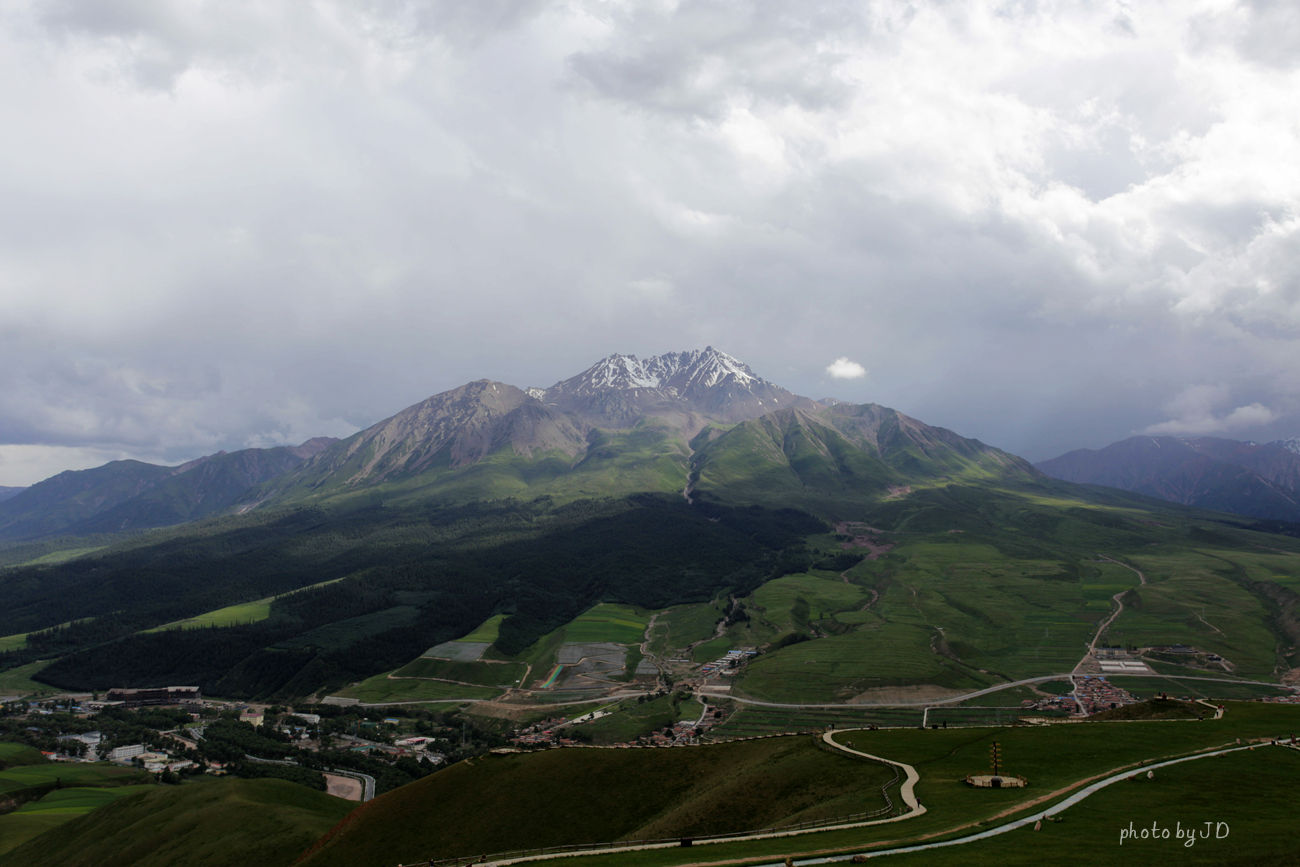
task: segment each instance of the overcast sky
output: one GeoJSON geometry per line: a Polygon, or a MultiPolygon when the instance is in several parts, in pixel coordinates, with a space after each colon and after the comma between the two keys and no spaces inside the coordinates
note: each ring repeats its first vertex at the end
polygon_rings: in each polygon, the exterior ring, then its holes
{"type": "Polygon", "coordinates": [[[124,456],[172,464],[214,451],[351,433],[430,395],[478,378],[545,387],[614,352],[644,355],[713,345],[746,361],[760,375],[804,395],[881,403],[1036,460],[1145,432],[1269,439],[1300,434],[1300,17],[1293,2],[944,2],[399,0],[0,0],[0,484],[17,485],[124,456]]]}

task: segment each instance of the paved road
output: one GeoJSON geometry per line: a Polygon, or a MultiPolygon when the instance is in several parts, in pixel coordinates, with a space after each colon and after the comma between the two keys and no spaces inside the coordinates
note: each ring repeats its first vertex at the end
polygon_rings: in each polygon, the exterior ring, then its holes
{"type": "MultiPolygon", "coordinates": [[[[1047,809],[990,830],[951,840],[861,853],[865,858],[873,858],[896,854],[926,851],[964,844],[1000,835],[1035,823],[1051,815],[1055,815],[1114,783],[1128,780],[1135,772],[1131,769],[1117,773],[1085,788],[1047,809]]],[[[1180,763],[1218,756],[1233,752],[1250,749],[1252,745],[1246,745],[1172,760],[1144,767],[1142,771],[1151,771],[1180,763]]],[[[802,859],[796,859],[792,862],[799,867],[846,862],[856,856],[848,854],[830,857],[802,859]]],[[[757,867],[784,867],[785,862],[774,862],[757,867]]]]}

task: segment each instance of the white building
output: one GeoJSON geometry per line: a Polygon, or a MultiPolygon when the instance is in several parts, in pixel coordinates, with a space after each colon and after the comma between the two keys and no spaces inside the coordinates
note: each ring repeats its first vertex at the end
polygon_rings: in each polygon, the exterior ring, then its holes
{"type": "Polygon", "coordinates": [[[109,761],[118,762],[128,761],[133,757],[141,755],[145,752],[145,748],[143,744],[136,744],[119,747],[110,751],[107,757],[109,761]]]}

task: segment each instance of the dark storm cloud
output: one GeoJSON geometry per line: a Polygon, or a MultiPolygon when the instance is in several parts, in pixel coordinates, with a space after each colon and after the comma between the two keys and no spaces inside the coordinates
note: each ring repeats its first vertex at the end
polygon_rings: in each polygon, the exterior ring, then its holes
{"type": "Polygon", "coordinates": [[[1254,437],[1299,433],[1300,176],[1286,4],[965,3],[627,2],[120,2],[0,3],[0,98],[11,133],[0,146],[0,484],[28,483],[57,470],[125,456],[179,462],[210,451],[350,433],[433,393],[481,377],[546,386],[615,351],[643,355],[714,344],[798,393],[879,402],[1036,459],[1148,430],[1254,437]],[[826,372],[842,358],[868,373],[843,379],[826,372]]]}

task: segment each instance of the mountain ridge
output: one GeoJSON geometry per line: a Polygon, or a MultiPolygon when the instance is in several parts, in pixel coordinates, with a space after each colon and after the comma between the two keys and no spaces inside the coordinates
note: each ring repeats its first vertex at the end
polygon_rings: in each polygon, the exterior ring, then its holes
{"type": "Polygon", "coordinates": [[[1187,505],[1262,518],[1295,522],[1300,521],[1300,440],[1294,439],[1260,443],[1208,437],[1166,437],[1134,436],[1097,450],[1079,449],[1034,465],[1049,476],[1076,483],[1105,485],[1187,505]]]}

